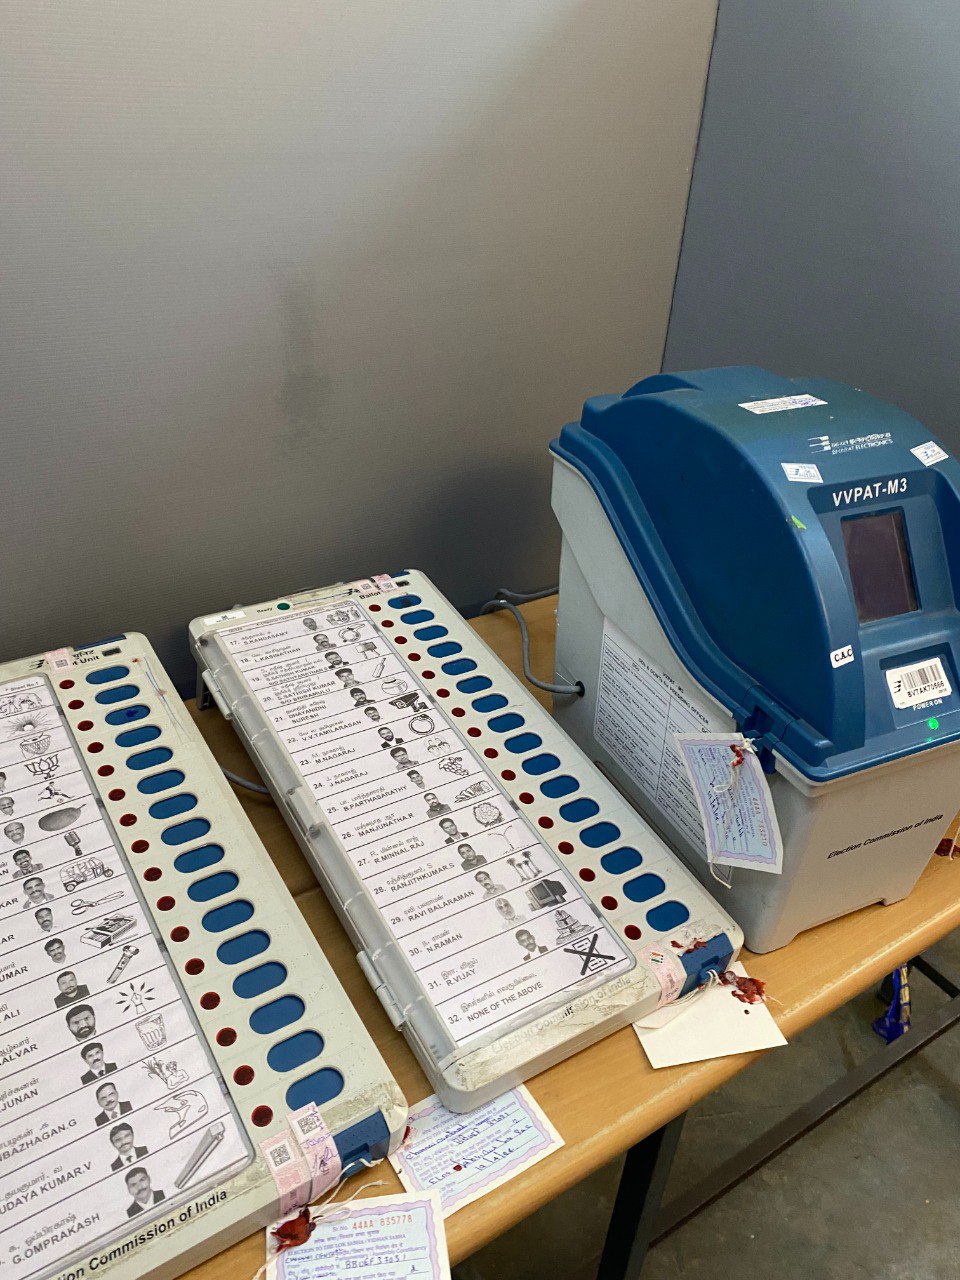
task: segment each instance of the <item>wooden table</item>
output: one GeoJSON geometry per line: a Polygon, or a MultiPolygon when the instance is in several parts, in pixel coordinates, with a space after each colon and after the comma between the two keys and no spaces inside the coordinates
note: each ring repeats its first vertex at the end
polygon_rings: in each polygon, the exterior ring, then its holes
{"type": "MultiPolygon", "coordinates": [[[[657,1071],[650,1068],[632,1030],[626,1028],[536,1077],[528,1086],[566,1142],[564,1147],[513,1181],[454,1214],[445,1224],[452,1263],[461,1260],[674,1118],[750,1064],[758,1055],[748,1054],[657,1071]]],[[[960,862],[934,856],[910,897],[896,905],[871,907],[806,932],[787,947],[764,956],[742,953],[748,972],[766,982],[777,1022],[788,1039],[869,987],[960,925],[960,862]]],[[[400,1033],[393,1028],[356,962],[354,951],[271,799],[240,791],[244,807],[410,1103],[425,1097],[431,1089],[400,1033]]],[[[264,1259],[263,1233],[258,1233],[187,1273],[194,1280],[241,1280],[254,1274],[264,1259]]],[[[230,727],[215,710],[199,713],[192,702],[189,709],[221,764],[249,777],[252,766],[230,727]]],[[[533,668],[544,679],[552,672],[555,597],[523,607],[530,627],[533,668]]],[[[472,626],[515,672],[520,670],[520,643],[515,621],[503,612],[474,619],[472,626]]],[[[368,1194],[387,1194],[402,1190],[394,1172],[385,1163],[367,1177],[387,1182],[368,1194]]],[[[550,696],[533,690],[548,707],[550,696]]]]}

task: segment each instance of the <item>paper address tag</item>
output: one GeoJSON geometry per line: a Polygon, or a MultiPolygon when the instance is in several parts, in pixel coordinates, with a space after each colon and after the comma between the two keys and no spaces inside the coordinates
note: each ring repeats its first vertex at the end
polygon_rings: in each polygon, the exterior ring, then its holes
{"type": "Polygon", "coordinates": [[[439,1191],[445,1216],[474,1201],[541,1160],[563,1145],[563,1140],[528,1091],[522,1085],[466,1115],[449,1113],[434,1094],[409,1109],[410,1134],[406,1142],[390,1159],[405,1188],[410,1191],[439,1191]]]}
{"type": "MultiPolygon", "coordinates": [[[[735,986],[717,985],[703,988],[668,1024],[650,1028],[634,1023],[637,1036],[652,1066],[660,1068],[781,1046],[787,1043],[764,1003],[745,1002],[735,986]]],[[[731,968],[737,978],[747,978],[742,964],[736,962],[731,968]]]]}
{"type": "Polygon", "coordinates": [[[709,861],[725,866],[746,867],[775,874],[782,873],[783,847],[770,789],[759,760],[752,748],[740,734],[676,734],[675,738],[691,780],[702,820],[709,861]]]}
{"type": "Polygon", "coordinates": [[[300,1244],[277,1253],[274,1234],[282,1222],[267,1230],[267,1254],[278,1280],[344,1280],[345,1276],[373,1280],[450,1280],[448,1253],[439,1198],[436,1192],[368,1198],[313,1211],[315,1226],[309,1238],[300,1244]]]}

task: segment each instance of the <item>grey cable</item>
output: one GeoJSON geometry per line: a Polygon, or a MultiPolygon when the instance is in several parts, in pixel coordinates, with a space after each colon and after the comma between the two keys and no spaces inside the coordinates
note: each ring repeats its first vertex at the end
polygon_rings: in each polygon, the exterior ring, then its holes
{"type": "Polygon", "coordinates": [[[221,766],[222,772],[227,779],[235,785],[257,793],[268,795],[270,794],[269,789],[264,785],[246,779],[226,768],[221,766]]]}
{"type": "MultiPolygon", "coordinates": [[[[512,613],[519,625],[521,634],[523,671],[527,680],[536,687],[551,693],[573,695],[582,697],[585,691],[583,683],[578,681],[574,684],[561,684],[541,681],[532,674],[530,664],[528,629],[524,618],[517,606],[508,599],[498,598],[487,602],[479,612],[483,614],[496,610],[505,609],[512,613]]],[[[554,593],[550,590],[520,598],[524,600],[541,598],[554,593]]],[[[514,596],[518,593],[508,593],[514,596]]]]}
{"type": "Polygon", "coordinates": [[[495,590],[495,597],[516,604],[527,603],[556,594],[560,588],[558,584],[537,591],[524,593],[500,587],[495,590]]]}

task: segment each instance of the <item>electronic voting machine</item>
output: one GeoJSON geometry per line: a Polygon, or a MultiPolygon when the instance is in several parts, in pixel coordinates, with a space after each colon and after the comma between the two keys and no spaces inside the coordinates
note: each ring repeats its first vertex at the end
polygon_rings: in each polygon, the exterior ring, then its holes
{"type": "Polygon", "coordinates": [[[320,1165],[303,1152],[322,1154],[333,1177],[383,1157],[402,1135],[406,1113],[403,1098],[156,657],[141,636],[129,635],[95,646],[0,665],[0,1273],[9,1280],[173,1277],[308,1198],[320,1165]],[[329,1131],[336,1148],[318,1151],[307,1136],[329,1131]],[[292,1115],[306,1146],[294,1144],[287,1125],[292,1115]]]}
{"type": "Polygon", "coordinates": [[[583,681],[586,697],[557,705],[557,718],[711,885],[698,806],[676,748],[674,731],[746,735],[762,759],[784,843],[780,874],[744,866],[729,866],[730,888],[716,892],[744,928],[750,949],[764,952],[788,943],[799,931],[870,903],[897,901],[911,890],[960,804],[960,467],[917,420],[857,389],[822,379],[786,379],[759,368],[734,367],[655,376],[619,396],[596,397],[554,442],[553,505],[563,531],[557,654],[558,679],[583,681]]]}
{"type": "Polygon", "coordinates": [[[358,961],[394,1023],[402,1029],[446,1107],[469,1110],[659,1005],[693,991],[737,956],[742,937],[738,928],[421,573],[410,573],[311,591],[195,620],[189,631],[202,676],[198,691],[231,719],[359,950],[358,961]]]}

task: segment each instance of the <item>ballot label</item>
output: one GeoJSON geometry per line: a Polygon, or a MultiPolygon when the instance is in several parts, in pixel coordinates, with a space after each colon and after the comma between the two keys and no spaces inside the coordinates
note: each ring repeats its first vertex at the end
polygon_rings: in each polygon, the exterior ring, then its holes
{"type": "Polygon", "coordinates": [[[952,688],[939,657],[933,657],[920,662],[901,667],[889,669],[885,673],[892,700],[898,709],[914,708],[951,695],[952,688]]]}
{"type": "Polygon", "coordinates": [[[241,1168],[251,1158],[248,1144],[138,895],[46,677],[35,675],[0,685],[0,1270],[15,1280],[54,1270],[102,1243],[170,1211],[215,1178],[241,1168]]]}
{"type": "Polygon", "coordinates": [[[608,618],[604,625],[594,729],[596,737],[656,810],[664,812],[704,859],[707,851],[698,803],[674,735],[678,733],[716,732],[725,728],[718,716],[701,701],[694,701],[678,682],[651,660],[608,618]]]}
{"type": "Polygon", "coordinates": [[[632,955],[599,916],[580,886],[559,868],[551,852],[425,687],[414,667],[399,656],[361,600],[333,599],[220,631],[220,637],[250,689],[271,722],[455,1041],[460,1044],[545,1003],[579,992],[633,967],[632,955]]]}

